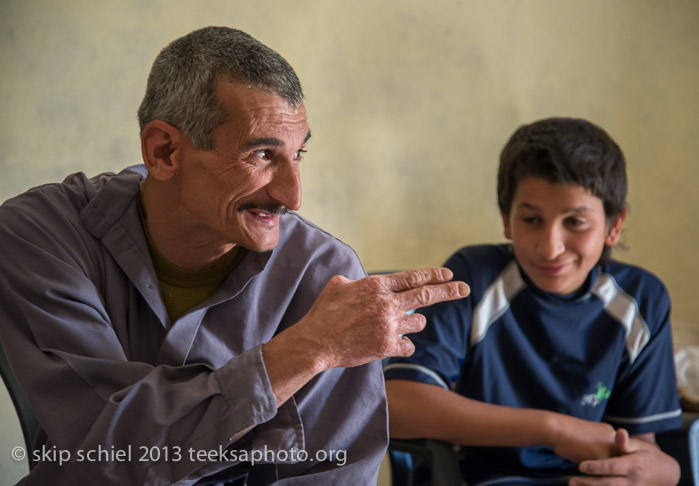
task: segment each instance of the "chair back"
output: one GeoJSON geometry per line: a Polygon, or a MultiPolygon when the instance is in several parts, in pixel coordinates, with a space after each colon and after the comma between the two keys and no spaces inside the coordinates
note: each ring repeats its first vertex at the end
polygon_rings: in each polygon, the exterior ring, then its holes
{"type": "Polygon", "coordinates": [[[1,346],[0,347],[0,374],[17,413],[25,443],[28,458],[31,466],[31,460],[34,440],[37,434],[39,428],[39,424],[26,396],[10,367],[9,363],[1,346]]]}

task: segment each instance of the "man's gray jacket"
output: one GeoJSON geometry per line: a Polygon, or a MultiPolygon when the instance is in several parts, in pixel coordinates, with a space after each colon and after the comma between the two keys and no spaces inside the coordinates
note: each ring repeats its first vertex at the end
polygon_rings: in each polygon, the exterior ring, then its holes
{"type": "Polygon", "coordinates": [[[281,217],[279,244],[272,252],[248,254],[214,295],[173,322],[169,321],[138,214],[139,184],[146,171],[141,165],[116,174],[105,174],[89,179],[81,173],[69,177],[61,184],[42,185],[6,202],[0,209],[0,340],[49,441],[33,455],[38,464],[21,484],[82,485],[190,485],[207,476],[202,484],[214,483],[249,473],[248,484],[376,484],[377,472],[387,445],[387,419],[384,385],[379,363],[322,372],[278,409],[262,359],[261,345],[299,320],[308,310],[328,280],[337,273],[356,280],[366,275],[356,255],[349,247],[292,212],[281,217]],[[252,425],[254,429],[233,444],[230,438],[252,425]]]}

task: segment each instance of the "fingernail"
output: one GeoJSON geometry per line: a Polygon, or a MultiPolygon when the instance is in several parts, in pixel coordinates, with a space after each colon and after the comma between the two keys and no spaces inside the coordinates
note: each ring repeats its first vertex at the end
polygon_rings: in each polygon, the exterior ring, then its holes
{"type": "Polygon", "coordinates": [[[440,272],[440,277],[441,275],[442,280],[450,280],[453,278],[453,274],[450,269],[442,268],[440,272]]]}
{"type": "Polygon", "coordinates": [[[470,289],[468,285],[462,282],[458,284],[458,291],[459,295],[463,297],[468,295],[470,291],[470,289]]]}

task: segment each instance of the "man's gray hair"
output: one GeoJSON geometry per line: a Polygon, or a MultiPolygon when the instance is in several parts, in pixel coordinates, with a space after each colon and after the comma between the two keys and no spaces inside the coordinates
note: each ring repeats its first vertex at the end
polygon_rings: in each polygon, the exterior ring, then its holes
{"type": "Polygon", "coordinates": [[[216,83],[221,79],[243,83],[249,87],[267,90],[279,95],[295,107],[303,100],[302,88],[296,73],[286,60],[277,53],[242,31],[226,27],[207,27],[192,32],[174,41],[164,48],[155,59],[148,78],[145,95],[137,113],[141,132],[150,121],[159,120],[169,123],[182,131],[196,148],[203,150],[212,150],[212,130],[225,119],[225,111],[215,96],[216,83]]]}

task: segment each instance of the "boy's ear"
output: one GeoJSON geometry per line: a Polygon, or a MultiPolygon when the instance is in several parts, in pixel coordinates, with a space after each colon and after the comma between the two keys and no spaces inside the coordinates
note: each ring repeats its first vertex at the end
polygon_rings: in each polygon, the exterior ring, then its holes
{"type": "Polygon", "coordinates": [[[617,244],[620,240],[623,223],[627,214],[627,207],[625,204],[622,213],[613,220],[611,225],[608,231],[608,234],[605,240],[605,244],[608,246],[613,246],[617,244]]]}
{"type": "Polygon", "coordinates": [[[511,229],[510,225],[509,216],[502,212],[501,211],[501,216],[503,221],[504,235],[508,240],[512,239],[511,233],[511,229]]]}
{"type": "Polygon", "coordinates": [[[182,136],[181,132],[173,126],[160,120],[156,120],[149,123],[144,127],[141,138],[142,157],[150,176],[154,177],[157,180],[164,181],[169,179],[178,171],[178,160],[175,154],[180,147],[182,136]]]}

